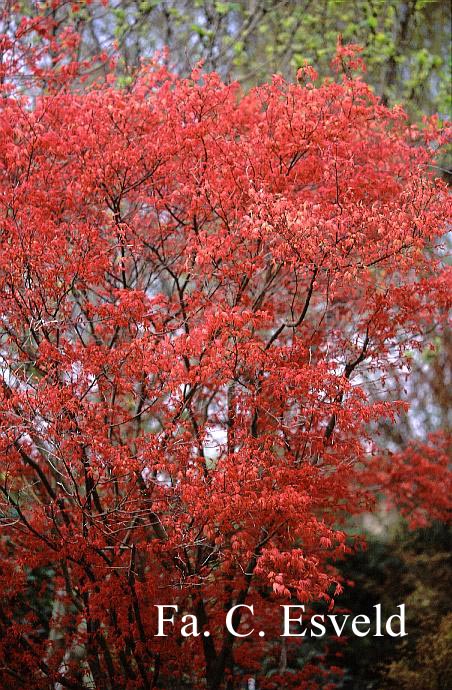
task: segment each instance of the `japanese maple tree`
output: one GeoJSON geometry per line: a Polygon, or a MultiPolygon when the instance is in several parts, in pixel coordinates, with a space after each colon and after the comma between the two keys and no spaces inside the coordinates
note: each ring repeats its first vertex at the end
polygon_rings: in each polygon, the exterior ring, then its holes
{"type": "MultiPolygon", "coordinates": [[[[0,112],[0,289],[1,330],[0,447],[1,603],[0,680],[4,688],[236,688],[243,678],[237,666],[260,679],[261,687],[326,688],[323,672],[310,664],[300,671],[264,677],[262,659],[280,655],[279,603],[320,602],[331,607],[342,586],[333,562],[350,548],[345,526],[350,516],[369,509],[377,491],[403,495],[403,508],[420,520],[448,515],[450,485],[445,438],[387,457],[372,437],[373,422],[384,416],[394,419],[402,405],[398,400],[375,398],[370,385],[380,387],[433,324],[440,329],[450,306],[450,272],[432,249],[444,232],[450,203],[444,183],[435,177],[434,152],[448,136],[432,119],[422,131],[408,125],[402,108],[386,109],[350,70],[358,66],[355,48],[338,46],[338,78],[318,84],[312,67],[300,71],[295,84],[278,77],[248,93],[197,70],[182,80],[156,64],[144,66],[126,92],[111,79],[81,91],[76,63],[48,65],[42,54],[26,53],[18,37],[5,37],[0,112]],[[173,604],[198,617],[200,636],[182,637],[179,619],[156,638],[156,604],[173,604]],[[238,604],[255,605],[252,627],[267,633],[238,639],[225,628],[225,612],[238,604]],[[44,88],[22,89],[26,66],[44,88]]],[[[234,628],[247,633],[246,608],[234,615],[234,628]]],[[[38,28],[21,23],[17,34],[38,28]]]]}

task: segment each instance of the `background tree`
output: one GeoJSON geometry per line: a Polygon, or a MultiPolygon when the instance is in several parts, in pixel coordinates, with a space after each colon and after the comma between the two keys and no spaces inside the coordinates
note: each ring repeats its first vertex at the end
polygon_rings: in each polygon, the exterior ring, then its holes
{"type": "MultiPolygon", "coordinates": [[[[89,3],[47,3],[47,12],[57,19],[56,32],[72,22],[82,37],[81,51],[85,54],[100,53],[104,50],[111,51],[115,41],[120,51],[126,77],[138,65],[141,58],[150,56],[156,51],[168,47],[171,66],[185,77],[199,60],[203,60],[206,70],[216,70],[226,79],[238,79],[245,87],[268,80],[268,74],[279,73],[290,79],[306,59],[323,75],[328,74],[338,33],[342,33],[345,42],[354,42],[363,46],[368,80],[378,94],[388,103],[403,102],[409,113],[415,116],[437,112],[447,115],[450,105],[449,73],[451,56],[450,45],[450,4],[439,0],[362,0],[358,1],[316,0],[290,1],[253,0],[238,2],[222,2],[211,0],[177,0],[169,2],[156,0],[94,0],[89,3]]],[[[46,4],[22,0],[15,4],[24,15],[37,15],[46,4]]]]}

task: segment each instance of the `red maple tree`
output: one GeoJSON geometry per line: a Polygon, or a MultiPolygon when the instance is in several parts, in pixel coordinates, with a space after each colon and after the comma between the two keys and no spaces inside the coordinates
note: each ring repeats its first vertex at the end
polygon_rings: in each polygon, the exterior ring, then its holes
{"type": "MultiPolygon", "coordinates": [[[[1,684],[13,688],[235,688],[235,664],[261,679],[262,687],[326,688],[328,682],[312,664],[293,674],[261,675],[262,659],[280,654],[279,603],[331,601],[342,585],[332,562],[350,548],[344,525],[349,517],[370,507],[376,491],[403,492],[403,506],[421,519],[447,516],[450,487],[446,455],[422,447],[383,459],[371,434],[372,422],[397,415],[401,402],[375,399],[360,371],[374,374],[374,386],[393,373],[433,322],[439,329],[449,306],[450,273],[432,248],[444,232],[449,201],[444,183],[434,176],[434,152],[447,136],[432,119],[422,131],[408,126],[403,110],[385,108],[360,78],[349,74],[357,50],[338,46],[342,77],[319,84],[311,67],[301,71],[294,85],[278,77],[246,94],[212,74],[194,73],[184,80],[153,64],[142,69],[127,92],[110,81],[80,90],[77,64],[46,63],[45,55],[21,43],[24,33],[38,29],[24,22],[13,37],[5,35],[0,112],[0,276],[1,354],[0,422],[1,684]],[[156,604],[173,604],[198,617],[200,636],[182,637],[180,618],[156,638],[156,604]],[[254,627],[267,635],[236,638],[225,627],[225,611],[238,604],[255,605],[254,627]],[[29,69],[44,89],[22,89],[29,69]]],[[[235,628],[247,633],[243,607],[234,615],[235,628]]]]}

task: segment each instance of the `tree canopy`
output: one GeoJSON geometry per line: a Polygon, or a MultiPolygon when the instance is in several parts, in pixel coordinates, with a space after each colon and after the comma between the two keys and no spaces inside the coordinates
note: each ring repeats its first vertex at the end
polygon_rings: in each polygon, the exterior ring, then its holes
{"type": "MultiPolygon", "coordinates": [[[[1,314],[0,441],[0,539],[2,604],[0,610],[0,682],[14,688],[237,688],[251,675],[265,688],[335,688],[342,672],[325,649],[299,665],[293,639],[282,645],[275,608],[293,601],[331,611],[347,582],[337,562],[362,540],[347,527],[382,498],[399,508],[414,528],[450,517],[451,479],[446,428],[392,450],[374,432],[382,420],[391,425],[406,406],[384,383],[407,371],[413,351],[423,348],[432,327],[439,336],[448,329],[451,273],[441,249],[452,203],[436,163],[451,132],[435,115],[416,127],[400,106],[387,106],[364,81],[361,48],[339,40],[327,80],[306,63],[291,81],[280,75],[250,90],[198,66],[184,78],[165,65],[165,56],[141,64],[128,83],[121,82],[111,54],[84,55],[79,33],[58,25],[58,13],[69,8],[57,3],[37,17],[10,15],[2,43],[0,118],[0,310],[1,314]],[[170,604],[198,617],[199,635],[184,636],[180,618],[165,636],[157,636],[157,604],[170,604]],[[231,635],[224,614],[239,605],[231,621],[247,638],[231,635]],[[253,623],[243,605],[256,607],[253,623]]],[[[435,649],[443,661],[444,631],[439,631],[435,649]]],[[[71,5],[73,16],[87,8],[71,5]]]]}

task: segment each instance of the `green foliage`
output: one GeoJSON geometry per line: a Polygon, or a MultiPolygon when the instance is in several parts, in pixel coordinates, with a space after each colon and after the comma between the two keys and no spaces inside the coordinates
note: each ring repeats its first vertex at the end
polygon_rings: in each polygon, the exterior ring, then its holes
{"type": "MultiPolygon", "coordinates": [[[[179,73],[188,74],[199,60],[204,60],[205,68],[219,71],[223,78],[239,79],[246,88],[267,80],[271,73],[281,73],[292,80],[298,67],[307,60],[313,64],[321,76],[327,74],[339,32],[345,42],[361,43],[368,70],[366,78],[377,93],[388,103],[403,102],[412,118],[420,119],[421,115],[437,112],[447,116],[450,106],[450,5],[442,0],[313,0],[278,2],[271,0],[243,0],[239,2],[203,0],[111,0],[105,8],[99,0],[94,1],[77,9],[77,25],[83,36],[82,53],[111,47],[114,39],[118,42],[127,70],[165,46],[169,48],[170,63],[179,73]]],[[[63,28],[70,9],[65,2],[58,11],[59,27],[63,28]]],[[[30,0],[22,0],[23,14],[33,14],[37,9],[30,0]]]]}
{"type": "Polygon", "coordinates": [[[399,528],[386,539],[370,537],[368,549],[357,553],[342,565],[343,576],[355,581],[355,586],[340,597],[338,604],[351,611],[352,615],[365,614],[372,618],[374,604],[381,603],[383,614],[391,615],[398,604],[405,603],[407,637],[401,638],[350,637],[350,643],[344,648],[344,666],[347,670],[344,682],[344,690],[434,690],[447,687],[446,679],[452,677],[450,647],[452,632],[452,619],[448,592],[452,575],[451,532],[441,524],[411,533],[399,528]]]}
{"type": "Polygon", "coordinates": [[[448,614],[440,623],[437,631],[433,630],[430,634],[421,639],[416,646],[416,652],[413,659],[409,660],[405,658],[392,662],[388,671],[388,680],[394,682],[394,687],[404,690],[436,690],[440,688],[446,688],[449,681],[452,676],[452,614],[448,614]]]}

